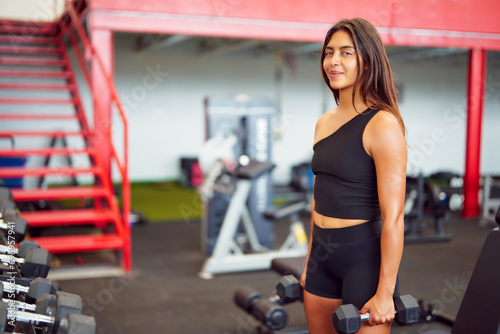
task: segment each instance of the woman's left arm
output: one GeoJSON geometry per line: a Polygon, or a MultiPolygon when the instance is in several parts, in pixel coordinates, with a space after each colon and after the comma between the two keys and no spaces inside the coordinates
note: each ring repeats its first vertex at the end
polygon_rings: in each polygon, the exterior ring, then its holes
{"type": "Polygon", "coordinates": [[[378,287],[375,295],[365,306],[363,312],[368,311],[372,315],[368,325],[373,325],[392,321],[394,317],[394,309],[393,296],[402,255],[404,242],[404,209],[407,161],[407,146],[404,134],[398,121],[390,114],[386,112],[379,112],[368,125],[365,132],[366,148],[374,160],[377,176],[378,193],[382,219],[381,244],[381,266],[378,287]]]}

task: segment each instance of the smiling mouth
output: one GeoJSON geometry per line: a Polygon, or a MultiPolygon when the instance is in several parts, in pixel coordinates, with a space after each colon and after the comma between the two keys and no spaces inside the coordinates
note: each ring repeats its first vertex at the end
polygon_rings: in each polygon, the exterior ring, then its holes
{"type": "Polygon", "coordinates": [[[331,71],[333,72],[329,72],[329,76],[333,78],[339,77],[340,76],[344,74],[341,72],[335,71],[331,71]]]}

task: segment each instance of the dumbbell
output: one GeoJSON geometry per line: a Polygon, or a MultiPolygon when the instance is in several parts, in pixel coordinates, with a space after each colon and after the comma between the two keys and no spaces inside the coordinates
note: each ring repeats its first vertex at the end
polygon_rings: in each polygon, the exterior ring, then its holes
{"type": "Polygon", "coordinates": [[[36,305],[16,300],[10,299],[13,298],[12,294],[8,294],[8,298],[3,298],[3,296],[4,290],[3,292],[4,285],[0,284],[0,300],[10,305],[14,305],[16,310],[30,311],[35,312],[36,310],[36,305]]]}
{"type": "Polygon", "coordinates": [[[272,330],[278,330],[284,327],[288,320],[288,313],[283,307],[274,303],[268,299],[263,297],[262,295],[252,288],[247,286],[237,289],[234,296],[234,300],[237,305],[272,330]]]}
{"type": "Polygon", "coordinates": [[[3,302],[9,305],[14,305],[10,307],[18,311],[23,311],[36,312],[36,305],[16,300],[4,298],[1,298],[1,302],[3,302]]]}
{"type": "MultiPolygon", "coordinates": [[[[45,294],[38,299],[35,304],[24,303],[14,300],[3,299],[2,302],[8,305],[8,309],[9,319],[13,320],[12,314],[16,314],[15,319],[20,322],[27,323],[32,323],[38,325],[43,324],[51,326],[43,332],[58,333],[59,322],[68,314],[82,314],[83,303],[81,297],[77,295],[58,291],[55,295],[45,294]],[[31,311],[28,313],[20,309],[31,311]],[[35,322],[30,321],[29,318],[34,320],[35,322]],[[27,321],[22,319],[29,319],[27,321]]],[[[0,328],[2,319],[4,318],[0,318],[0,328]]]]}
{"type": "Polygon", "coordinates": [[[48,314],[33,313],[21,311],[16,311],[3,302],[0,302],[0,332],[5,331],[7,327],[16,322],[31,324],[43,328],[43,333],[65,333],[69,334],[74,333],[87,333],[92,334],[96,333],[96,326],[95,319],[81,314],[81,308],[82,304],[81,297],[79,305],[75,304],[76,299],[63,297],[60,291],[61,296],[53,299],[47,309],[48,314]]]}
{"type": "Polygon", "coordinates": [[[17,257],[5,254],[0,254],[0,262],[12,265],[19,264],[21,268],[19,273],[24,277],[34,278],[39,277],[47,277],[51,264],[51,255],[49,251],[45,249],[39,248],[32,248],[27,250],[26,254],[24,258],[17,257]]]}
{"type": "MultiPolygon", "coordinates": [[[[30,282],[30,287],[26,286],[8,283],[8,282],[1,281],[0,288],[0,298],[7,297],[6,299],[12,299],[21,292],[23,293],[25,302],[29,305],[33,305],[39,298],[46,294],[54,295],[58,290],[54,284],[48,279],[39,277],[30,282]]],[[[27,310],[35,311],[35,309],[30,307],[26,307],[27,310]]]]}
{"type": "Polygon", "coordinates": [[[9,294],[14,293],[16,294],[23,293],[26,301],[31,302],[35,302],[39,298],[45,294],[55,294],[58,290],[57,286],[50,281],[48,278],[38,277],[29,282],[29,286],[26,286],[18,284],[13,284],[6,281],[0,281],[2,283],[0,288],[3,293],[7,293],[9,294]]]}
{"type": "Polygon", "coordinates": [[[276,290],[277,298],[279,298],[279,303],[286,304],[294,302],[298,300],[302,297],[302,293],[300,283],[294,275],[287,275],[282,277],[276,286],[276,290]]]}
{"type": "MultiPolygon", "coordinates": [[[[344,334],[357,333],[361,327],[361,322],[370,320],[370,313],[360,314],[358,309],[353,304],[346,304],[348,305],[343,305],[336,309],[332,316],[335,329],[338,334],[344,334]]],[[[395,301],[395,306],[396,322],[401,325],[405,324],[405,325],[419,322],[420,316],[420,307],[417,301],[411,295],[399,296],[395,301]]]]}
{"type": "Polygon", "coordinates": [[[37,241],[27,239],[23,240],[19,243],[17,248],[10,246],[0,244],[0,253],[3,254],[16,255],[20,257],[25,257],[27,253],[28,250],[32,248],[40,248],[40,246],[37,241]]]}
{"type": "Polygon", "coordinates": [[[2,229],[3,234],[7,239],[13,238],[14,242],[19,242],[23,240],[28,230],[28,224],[26,220],[20,217],[18,213],[15,209],[9,208],[4,208],[0,211],[2,212],[2,216],[0,220],[0,229],[2,229]]]}
{"type": "Polygon", "coordinates": [[[82,298],[78,295],[60,291],[58,291],[54,294],[46,294],[37,299],[36,304],[36,313],[45,315],[55,318],[55,329],[56,333],[59,322],[64,318],[65,315],[73,313],[78,314],[82,314],[83,307],[83,303],[82,298]]]}
{"type": "MultiPolygon", "coordinates": [[[[78,305],[82,304],[80,296],[74,294],[62,293],[58,294],[55,288],[50,290],[50,293],[43,293],[45,289],[39,289],[30,295],[35,303],[28,303],[12,299],[10,292],[7,296],[10,298],[3,298],[4,289],[4,285],[0,283],[0,297],[2,301],[10,305],[14,305],[14,308],[18,310],[25,310],[33,312],[37,312],[41,314],[46,314],[49,305],[53,298],[68,298],[72,299],[71,305],[78,305]]],[[[79,306],[77,306],[73,309],[80,313],[82,312],[79,306]]],[[[46,285],[45,282],[41,282],[41,285],[46,285]]],[[[40,285],[35,283],[33,286],[40,285]]],[[[28,295],[32,291],[28,291],[28,295]]],[[[65,302],[68,304],[68,301],[65,302]]]]}
{"type": "Polygon", "coordinates": [[[63,317],[59,323],[57,334],[96,334],[97,330],[97,327],[95,318],[90,316],[79,314],[69,314],[63,317]]]}

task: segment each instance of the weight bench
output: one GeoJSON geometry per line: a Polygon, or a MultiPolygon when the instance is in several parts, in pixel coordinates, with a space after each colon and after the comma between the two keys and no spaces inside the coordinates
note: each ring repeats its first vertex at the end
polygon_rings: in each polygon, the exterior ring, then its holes
{"type": "MultiPolygon", "coordinates": [[[[470,334],[474,333],[489,334],[500,334],[500,290],[498,286],[500,279],[500,228],[497,227],[489,233],[482,249],[468,285],[452,328],[450,333],[457,334],[470,334]]],[[[448,334],[448,332],[440,330],[434,330],[423,333],[426,334],[448,334]]],[[[495,217],[496,222],[500,224],[500,206],[495,217]]]]}
{"type": "MultiPolygon", "coordinates": [[[[199,274],[199,278],[211,279],[214,274],[270,269],[272,260],[277,257],[289,257],[306,256],[308,248],[308,242],[302,222],[298,220],[293,222],[290,226],[290,232],[286,240],[278,250],[272,250],[260,244],[248,208],[246,204],[252,187],[252,181],[265,173],[269,172],[275,166],[269,162],[250,161],[249,165],[240,167],[237,173],[237,179],[236,186],[228,207],[211,257],[206,259],[199,274]],[[250,252],[245,252],[235,240],[236,234],[240,232],[240,221],[247,238],[250,248],[250,252]]],[[[265,216],[275,221],[295,214],[308,206],[302,203],[293,203],[288,207],[282,207],[276,210],[265,213],[265,216]]]]}

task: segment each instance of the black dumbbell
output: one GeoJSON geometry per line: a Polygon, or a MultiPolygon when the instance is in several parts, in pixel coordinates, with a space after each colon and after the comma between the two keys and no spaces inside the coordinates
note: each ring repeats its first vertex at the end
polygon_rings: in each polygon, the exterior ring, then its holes
{"type": "Polygon", "coordinates": [[[35,304],[26,303],[15,300],[3,299],[2,301],[8,305],[9,313],[9,318],[13,312],[22,312],[19,318],[16,315],[16,319],[21,322],[34,323],[31,321],[25,321],[19,319],[33,319],[37,325],[38,325],[41,320],[41,324],[50,325],[44,333],[48,331],[50,333],[55,332],[59,333],[57,328],[61,320],[68,314],[82,314],[83,303],[81,297],[77,295],[58,291],[53,295],[49,294],[45,294],[38,299],[35,304]],[[31,316],[27,313],[24,312],[25,310],[32,312],[33,316],[31,316]],[[50,320],[51,317],[53,321],[50,320]]]}
{"type": "Polygon", "coordinates": [[[9,304],[10,303],[15,304],[16,309],[26,311],[36,312],[36,303],[38,299],[47,294],[54,294],[58,291],[53,284],[48,280],[44,278],[37,278],[31,282],[30,287],[18,286],[11,284],[2,281],[0,285],[0,299],[9,304]],[[16,287],[24,293],[24,300],[25,302],[14,300],[18,294],[16,294],[16,287]]]}
{"type": "Polygon", "coordinates": [[[45,249],[39,248],[32,248],[27,250],[25,258],[16,257],[11,255],[4,254],[0,254],[0,262],[6,263],[8,265],[12,268],[17,264],[21,266],[20,273],[23,277],[33,278],[40,277],[47,277],[49,271],[51,266],[51,255],[49,251],[45,249]]]}
{"type": "Polygon", "coordinates": [[[26,220],[19,216],[18,212],[14,209],[10,208],[5,208],[1,210],[2,214],[0,221],[0,229],[2,229],[3,234],[7,241],[12,240],[19,242],[23,240],[28,230],[28,224],[26,220]]]}
{"type": "Polygon", "coordinates": [[[44,333],[87,333],[92,334],[96,333],[96,327],[95,318],[83,315],[78,310],[74,308],[73,301],[63,297],[55,298],[57,302],[48,308],[54,311],[54,314],[48,315],[21,311],[17,311],[3,302],[0,302],[0,332],[3,332],[9,326],[17,322],[35,325],[42,328],[44,333]]]}
{"type": "Polygon", "coordinates": [[[246,286],[237,289],[234,296],[234,300],[237,305],[248,313],[250,314],[267,327],[273,330],[278,330],[284,327],[288,320],[288,313],[283,307],[274,303],[250,287],[246,286]]]}
{"type": "Polygon", "coordinates": [[[55,330],[57,333],[57,328],[60,321],[68,314],[82,314],[83,307],[83,303],[82,298],[78,295],[64,292],[60,291],[57,291],[56,294],[46,294],[37,299],[36,304],[36,313],[46,315],[55,318],[55,330]]]}
{"type": "Polygon", "coordinates": [[[276,286],[276,290],[277,296],[282,304],[286,304],[294,302],[298,300],[302,297],[302,293],[300,283],[294,275],[287,275],[282,277],[276,286]]]}
{"type": "Polygon", "coordinates": [[[55,294],[58,289],[56,285],[47,278],[38,277],[28,282],[29,286],[22,285],[18,284],[14,284],[7,281],[0,281],[1,285],[0,289],[8,296],[10,294],[24,294],[24,299],[29,302],[35,302],[37,299],[46,294],[55,294]]]}
{"type": "MultiPolygon", "coordinates": [[[[371,318],[369,313],[364,314],[360,314],[358,309],[352,304],[339,306],[332,315],[334,327],[338,334],[345,334],[356,333],[360,330],[362,321],[367,321],[371,318]]],[[[395,301],[396,316],[395,320],[399,325],[417,323],[420,318],[420,307],[417,301],[411,295],[399,296],[395,301]]]]}
{"type": "MultiPolygon", "coordinates": [[[[7,303],[10,307],[11,304],[15,309],[25,311],[37,312],[40,314],[50,315],[48,309],[54,298],[56,299],[60,298],[64,298],[68,299],[64,303],[67,305],[72,305],[72,312],[82,313],[81,305],[82,305],[81,297],[77,295],[73,294],[65,293],[59,293],[54,290],[50,290],[54,293],[45,293],[41,295],[40,294],[44,289],[38,289],[37,293],[32,295],[34,303],[24,302],[12,299],[13,297],[11,292],[6,295],[10,298],[3,298],[4,289],[4,285],[0,283],[0,296],[3,302],[7,303]]],[[[43,285],[45,285],[44,282],[39,282],[43,285]]]]}
{"type": "Polygon", "coordinates": [[[0,284],[0,300],[10,305],[14,305],[15,310],[30,311],[35,312],[36,310],[36,305],[28,303],[23,302],[18,300],[10,299],[15,297],[16,296],[12,294],[8,294],[8,298],[3,298],[4,291],[3,290],[4,285],[0,284]]]}
{"type": "Polygon", "coordinates": [[[19,243],[17,248],[13,246],[9,246],[0,244],[0,254],[4,254],[15,255],[21,257],[25,257],[27,253],[28,250],[32,248],[40,248],[40,246],[37,241],[27,239],[23,240],[19,243]]]}
{"type": "Polygon", "coordinates": [[[58,328],[57,334],[96,334],[97,330],[97,327],[95,318],[90,316],[78,314],[69,314],[60,320],[58,328]]]}
{"type": "Polygon", "coordinates": [[[19,311],[23,311],[36,312],[36,305],[16,300],[4,298],[1,298],[1,301],[9,305],[11,309],[13,309],[19,311]]]}

